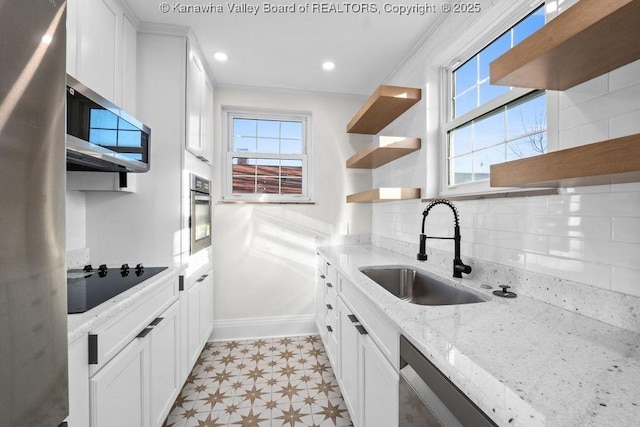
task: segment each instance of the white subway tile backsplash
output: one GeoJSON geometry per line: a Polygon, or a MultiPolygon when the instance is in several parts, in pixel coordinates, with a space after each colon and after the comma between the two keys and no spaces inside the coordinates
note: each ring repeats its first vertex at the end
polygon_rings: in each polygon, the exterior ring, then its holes
{"type": "Polygon", "coordinates": [[[603,75],[564,91],[559,92],[559,104],[560,110],[564,110],[586,102],[605,95],[609,92],[609,80],[607,75],[603,75]]]}
{"type": "Polygon", "coordinates": [[[611,289],[611,281],[610,266],[591,262],[587,262],[580,260],[574,260],[552,256],[530,253],[525,254],[525,267],[527,271],[543,274],[559,278],[587,284],[605,289],[611,289]]]}
{"type": "Polygon", "coordinates": [[[487,261],[492,262],[511,267],[524,268],[525,266],[525,255],[522,251],[503,248],[492,246],[485,246],[477,243],[474,247],[474,258],[476,258],[487,261]]]}
{"type": "Polygon", "coordinates": [[[549,215],[561,215],[600,216],[638,216],[640,213],[640,192],[623,192],[619,193],[611,192],[613,193],[589,194],[579,194],[563,195],[550,199],[549,204],[549,215]]]}
{"type": "Polygon", "coordinates": [[[612,271],[611,290],[626,294],[640,297],[640,269],[617,267],[613,266],[612,271]]]}
{"type": "Polygon", "coordinates": [[[638,265],[638,259],[640,259],[640,245],[621,242],[605,241],[582,239],[558,237],[551,237],[549,240],[549,254],[554,256],[604,264],[615,266],[628,267],[634,267],[638,265]]]}
{"type": "Polygon", "coordinates": [[[554,216],[533,216],[528,218],[525,232],[537,235],[558,236],[595,239],[600,240],[610,239],[611,235],[611,217],[565,216],[556,215],[554,216]]]}
{"type": "Polygon", "coordinates": [[[638,77],[640,74],[640,59],[633,62],[613,71],[608,74],[610,91],[615,91],[639,84],[638,77]]]}
{"type": "Polygon", "coordinates": [[[614,217],[612,221],[613,225],[612,239],[616,241],[640,244],[640,216],[638,217],[614,217]]]}
{"type": "Polygon", "coordinates": [[[611,139],[640,133],[640,108],[633,111],[628,112],[625,114],[611,118],[609,126],[610,130],[610,134],[609,136],[611,139]]]}
{"type": "Polygon", "coordinates": [[[607,118],[601,120],[587,123],[579,126],[561,130],[559,134],[559,149],[566,149],[609,139],[610,129],[610,120],[607,118]]]}

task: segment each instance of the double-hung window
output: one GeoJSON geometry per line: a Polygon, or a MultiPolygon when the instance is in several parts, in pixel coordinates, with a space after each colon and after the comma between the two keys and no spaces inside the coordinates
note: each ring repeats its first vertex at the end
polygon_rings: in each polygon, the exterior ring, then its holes
{"type": "Polygon", "coordinates": [[[545,24],[544,4],[538,8],[480,50],[473,53],[466,62],[448,71],[448,119],[444,125],[446,148],[446,178],[445,192],[457,187],[474,191],[488,188],[490,165],[544,153],[547,147],[546,96],[544,91],[522,89],[505,86],[491,85],[489,81],[489,64],[519,42],[545,24]]]}
{"type": "Polygon", "coordinates": [[[310,115],[297,113],[286,113],[263,111],[227,111],[227,152],[225,200],[264,202],[304,202],[310,200],[309,187],[309,161],[310,143],[309,139],[310,115]]]}

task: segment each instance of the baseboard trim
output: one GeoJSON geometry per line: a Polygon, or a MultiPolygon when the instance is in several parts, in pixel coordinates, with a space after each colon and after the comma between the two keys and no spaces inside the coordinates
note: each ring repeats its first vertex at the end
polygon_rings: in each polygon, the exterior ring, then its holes
{"type": "Polygon", "coordinates": [[[257,318],[222,320],[216,320],[209,341],[216,341],[237,340],[304,335],[314,335],[318,334],[314,315],[307,315],[303,316],[288,316],[257,318]]]}

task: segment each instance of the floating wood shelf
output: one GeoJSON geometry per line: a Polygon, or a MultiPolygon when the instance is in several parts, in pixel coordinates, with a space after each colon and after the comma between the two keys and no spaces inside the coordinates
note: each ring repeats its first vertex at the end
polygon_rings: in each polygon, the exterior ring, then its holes
{"type": "Polygon", "coordinates": [[[490,64],[490,79],[492,84],[541,89],[564,90],[613,70],[640,58],[640,0],[581,0],[490,64]]]}
{"type": "Polygon", "coordinates": [[[374,169],[420,149],[422,141],[418,138],[408,138],[400,137],[380,136],[374,138],[374,141],[363,149],[359,151],[346,161],[346,167],[351,168],[374,169]]]}
{"type": "Polygon", "coordinates": [[[569,187],[631,182],[640,182],[640,134],[634,135],[552,152],[537,156],[490,166],[490,183],[492,187],[569,187]]]}
{"type": "Polygon", "coordinates": [[[391,188],[387,187],[385,188],[379,188],[363,192],[350,195],[347,196],[347,203],[363,203],[382,202],[415,199],[420,199],[421,193],[420,188],[391,188]]]}
{"type": "Polygon", "coordinates": [[[375,135],[421,99],[421,89],[414,88],[382,85],[375,91],[349,123],[347,126],[347,133],[371,134],[375,135]]]}

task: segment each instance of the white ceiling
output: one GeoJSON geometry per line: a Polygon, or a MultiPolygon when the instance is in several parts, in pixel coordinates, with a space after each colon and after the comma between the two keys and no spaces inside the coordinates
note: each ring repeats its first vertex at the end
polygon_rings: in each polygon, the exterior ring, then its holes
{"type": "MultiPolygon", "coordinates": [[[[161,0],[127,0],[139,21],[189,26],[198,40],[217,84],[281,88],[306,91],[369,95],[378,85],[382,84],[441,18],[441,13],[401,15],[383,11],[384,1],[373,1],[380,13],[356,12],[354,7],[362,3],[334,2],[324,4],[339,7],[345,13],[265,13],[263,8],[255,15],[248,13],[229,13],[228,6],[239,2],[191,0],[187,3],[167,2],[170,12],[161,13],[161,0]],[[172,8],[178,5],[219,5],[223,7],[223,13],[179,13],[172,8]],[[212,58],[216,51],[223,51],[229,55],[229,60],[223,64],[212,58]],[[329,60],[335,62],[336,68],[330,72],[322,69],[322,63],[329,60]]],[[[270,4],[294,5],[298,7],[318,2],[283,0],[271,0],[270,4]]],[[[252,0],[243,3],[262,6],[264,2],[252,0]]],[[[419,3],[406,2],[410,5],[419,3]]]]}

